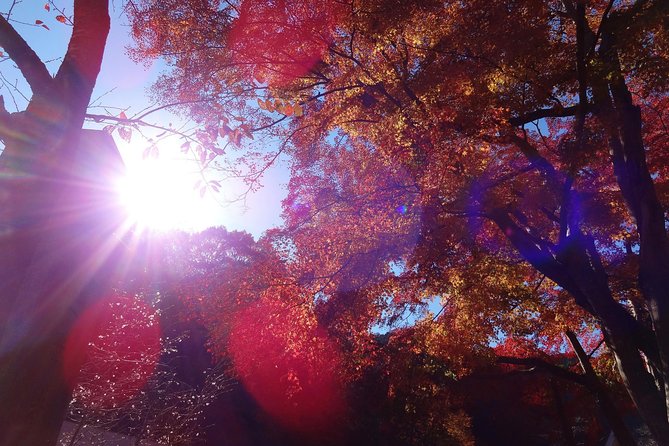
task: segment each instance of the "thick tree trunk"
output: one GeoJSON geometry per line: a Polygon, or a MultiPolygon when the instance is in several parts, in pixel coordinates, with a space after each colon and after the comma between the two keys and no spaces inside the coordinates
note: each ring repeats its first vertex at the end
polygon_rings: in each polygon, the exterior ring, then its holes
{"type": "Polygon", "coordinates": [[[0,161],[0,349],[0,445],[54,445],[69,401],[71,384],[64,377],[77,374],[76,363],[66,370],[64,352],[70,328],[89,300],[103,292],[111,279],[99,271],[108,260],[113,245],[109,240],[111,230],[118,223],[107,208],[109,195],[103,186],[110,152],[101,149],[99,142],[86,147],[79,144],[84,115],[99,71],[109,27],[108,0],[74,0],[74,26],[68,49],[57,75],[52,77],[42,62],[4,17],[0,16],[0,44],[21,71],[33,91],[33,96],[25,112],[12,114],[0,107],[0,137],[5,144],[0,161]]]}
{"type": "Polygon", "coordinates": [[[619,368],[631,395],[658,442],[669,442],[669,410],[669,276],[669,246],[665,226],[664,210],[657,196],[647,163],[642,131],[641,111],[634,103],[626,84],[617,53],[615,33],[604,29],[599,54],[606,68],[606,77],[594,90],[597,117],[609,133],[609,142],[615,175],[625,202],[635,220],[640,241],[639,264],[639,284],[653,323],[654,339],[659,354],[653,363],[653,370],[659,373],[658,381],[664,388],[659,388],[655,385],[638,388],[627,381],[624,371],[625,357],[616,355],[619,368]]]}
{"type": "MultiPolygon", "coordinates": [[[[49,445],[55,442],[68,405],[73,381],[78,371],[76,362],[67,362],[66,357],[78,357],[71,350],[67,356],[65,350],[70,328],[92,300],[104,296],[115,279],[113,264],[116,258],[114,230],[119,227],[123,216],[114,206],[113,192],[107,183],[122,173],[122,162],[110,136],[102,132],[83,132],[87,137],[82,145],[73,138],[71,156],[61,154],[60,160],[77,174],[66,174],[56,167],[56,173],[48,176],[42,171],[39,177],[33,177],[28,184],[7,180],[3,186],[12,203],[20,203],[12,221],[23,221],[12,229],[12,233],[2,239],[3,252],[16,252],[15,256],[3,257],[0,277],[12,286],[0,290],[4,310],[2,335],[0,339],[0,396],[0,445],[49,445]],[[13,263],[24,248],[31,258],[13,263]]],[[[86,341],[69,339],[69,349],[85,347],[86,341]]]]}

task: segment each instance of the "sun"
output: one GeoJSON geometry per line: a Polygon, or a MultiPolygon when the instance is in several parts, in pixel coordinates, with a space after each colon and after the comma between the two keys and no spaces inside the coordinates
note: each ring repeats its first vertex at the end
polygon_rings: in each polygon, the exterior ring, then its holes
{"type": "Polygon", "coordinates": [[[203,181],[196,162],[192,160],[168,158],[139,159],[129,155],[123,157],[126,164],[126,175],[120,179],[117,186],[119,198],[128,216],[128,224],[140,230],[149,230],[164,231],[176,229],[189,230],[199,230],[211,224],[212,216],[212,200],[209,192],[203,197],[194,185],[203,181]]]}

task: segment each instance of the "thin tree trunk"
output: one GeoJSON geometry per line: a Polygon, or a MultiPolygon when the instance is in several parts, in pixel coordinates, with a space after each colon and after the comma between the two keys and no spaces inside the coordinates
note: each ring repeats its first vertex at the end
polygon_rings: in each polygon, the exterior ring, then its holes
{"type": "Polygon", "coordinates": [[[553,379],[550,379],[550,385],[553,396],[553,400],[558,418],[563,438],[564,446],[576,446],[576,442],[573,433],[571,425],[569,422],[558,386],[553,379]]]}
{"type": "Polygon", "coordinates": [[[76,428],[72,435],[72,438],[71,438],[68,446],[74,446],[78,436],[80,432],[85,425],[83,420],[78,423],[76,428]]]}
{"type": "Polygon", "coordinates": [[[608,424],[608,426],[613,432],[618,442],[622,446],[635,446],[636,442],[620,414],[604,385],[596,374],[591,364],[588,356],[583,349],[576,335],[572,331],[567,331],[566,334],[572,348],[578,359],[587,380],[591,383],[589,387],[595,395],[597,404],[608,424]]]}

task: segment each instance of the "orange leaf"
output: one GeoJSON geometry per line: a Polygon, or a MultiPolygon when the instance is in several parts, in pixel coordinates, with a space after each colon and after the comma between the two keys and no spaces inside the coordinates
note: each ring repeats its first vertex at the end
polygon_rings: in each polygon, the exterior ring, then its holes
{"type": "Polygon", "coordinates": [[[61,15],[57,15],[55,18],[57,21],[64,24],[67,23],[67,18],[65,16],[61,15]]]}

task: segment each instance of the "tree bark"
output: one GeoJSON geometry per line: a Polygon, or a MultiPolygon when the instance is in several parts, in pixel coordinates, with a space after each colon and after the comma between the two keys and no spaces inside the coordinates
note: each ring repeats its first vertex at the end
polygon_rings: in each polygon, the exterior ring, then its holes
{"type": "Polygon", "coordinates": [[[596,398],[597,404],[614,435],[621,446],[635,446],[636,442],[620,414],[604,385],[597,376],[591,364],[588,356],[583,349],[575,333],[567,330],[566,335],[578,359],[585,376],[589,383],[588,388],[592,391],[596,398]]]}
{"type": "Polygon", "coordinates": [[[98,271],[108,260],[112,249],[108,238],[118,222],[109,210],[109,194],[100,183],[105,177],[98,169],[108,169],[102,162],[110,161],[95,144],[91,147],[80,144],[81,129],[85,112],[99,71],[109,27],[108,0],[74,0],[74,27],[67,53],[57,75],[53,79],[36,55],[4,19],[0,17],[0,43],[20,69],[34,93],[25,112],[10,114],[0,109],[0,137],[6,145],[0,159],[0,282],[0,396],[0,445],[55,445],[70,397],[72,383],[67,381],[65,368],[64,351],[70,328],[87,303],[100,294],[110,281],[98,271]]]}

